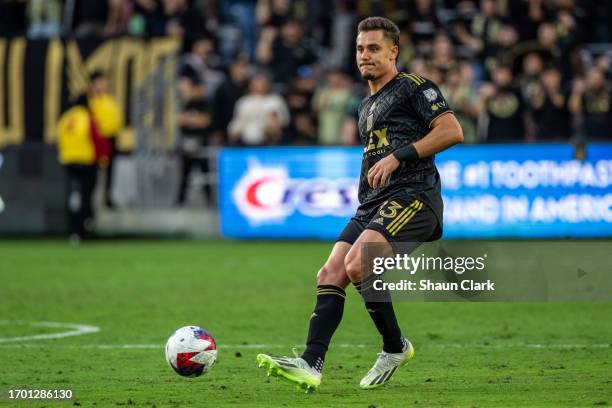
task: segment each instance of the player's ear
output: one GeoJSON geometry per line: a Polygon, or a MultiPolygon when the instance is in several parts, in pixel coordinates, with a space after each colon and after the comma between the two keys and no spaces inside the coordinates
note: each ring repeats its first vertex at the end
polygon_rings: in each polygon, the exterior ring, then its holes
{"type": "Polygon", "coordinates": [[[392,48],[391,59],[396,61],[399,53],[399,46],[394,44],[392,48]]]}

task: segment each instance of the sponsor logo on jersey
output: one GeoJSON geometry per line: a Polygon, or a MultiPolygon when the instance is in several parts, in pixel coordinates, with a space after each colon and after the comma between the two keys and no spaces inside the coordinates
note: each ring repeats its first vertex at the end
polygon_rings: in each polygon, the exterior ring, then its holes
{"type": "Polygon", "coordinates": [[[364,152],[369,152],[373,150],[383,148],[389,146],[389,142],[387,136],[388,128],[382,128],[384,129],[376,130],[370,132],[368,144],[364,149],[364,152]]]}
{"type": "Polygon", "coordinates": [[[431,106],[432,111],[434,111],[434,112],[438,110],[446,107],[446,103],[443,101],[439,102],[437,102],[431,106]]]}

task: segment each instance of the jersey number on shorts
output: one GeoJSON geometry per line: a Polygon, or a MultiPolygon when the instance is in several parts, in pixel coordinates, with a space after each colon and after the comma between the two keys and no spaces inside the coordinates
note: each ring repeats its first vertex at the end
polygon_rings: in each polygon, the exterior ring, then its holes
{"type": "Polygon", "coordinates": [[[383,205],[379,212],[380,215],[386,218],[395,218],[399,209],[403,208],[400,204],[395,201],[391,201],[389,206],[387,208],[386,205],[387,203],[383,204],[383,205]]]}

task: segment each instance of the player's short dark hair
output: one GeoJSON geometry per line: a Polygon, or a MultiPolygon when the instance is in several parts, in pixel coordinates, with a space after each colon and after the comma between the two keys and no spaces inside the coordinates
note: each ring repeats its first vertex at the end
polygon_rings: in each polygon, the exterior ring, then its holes
{"type": "Polygon", "coordinates": [[[399,41],[400,31],[397,25],[392,21],[384,17],[375,16],[366,18],[361,21],[358,26],[358,33],[362,32],[382,30],[384,36],[391,40],[394,45],[399,46],[399,41]]]}

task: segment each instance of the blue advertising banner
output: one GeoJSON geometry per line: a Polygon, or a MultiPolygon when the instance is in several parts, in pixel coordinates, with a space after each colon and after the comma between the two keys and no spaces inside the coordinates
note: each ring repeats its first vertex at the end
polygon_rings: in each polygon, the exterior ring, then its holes
{"type": "MultiPolygon", "coordinates": [[[[445,207],[444,216],[444,238],[519,238],[612,237],[612,143],[587,146],[585,161],[574,160],[574,149],[568,145],[522,145],[499,145],[457,146],[437,156],[436,161],[442,178],[445,207]]],[[[362,152],[362,148],[271,147],[267,148],[228,148],[221,151],[219,159],[221,232],[224,237],[245,238],[308,238],[335,239],[358,206],[357,188],[362,152]]]]}

